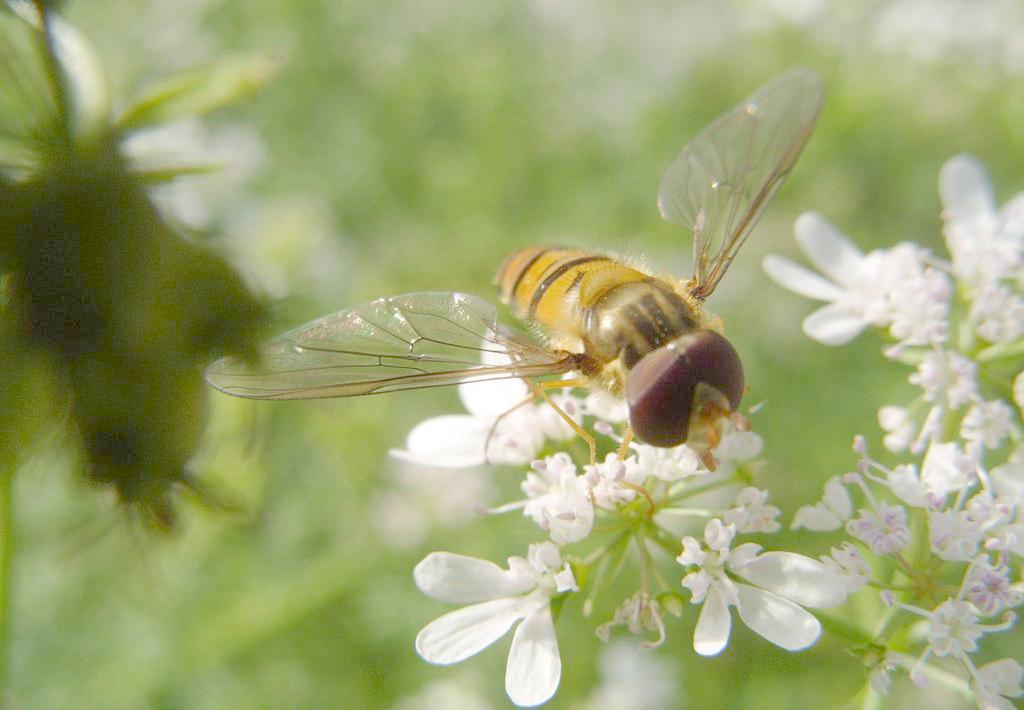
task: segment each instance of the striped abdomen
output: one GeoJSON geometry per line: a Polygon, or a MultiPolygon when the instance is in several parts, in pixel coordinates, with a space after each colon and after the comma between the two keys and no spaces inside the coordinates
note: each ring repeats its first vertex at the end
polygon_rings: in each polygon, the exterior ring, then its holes
{"type": "Polygon", "coordinates": [[[644,355],[682,335],[698,328],[695,310],[668,283],[619,262],[611,257],[589,251],[537,246],[516,251],[505,260],[496,277],[503,300],[512,306],[520,318],[540,323],[554,332],[579,342],[587,355],[602,366],[618,361],[628,370],[644,355]]]}

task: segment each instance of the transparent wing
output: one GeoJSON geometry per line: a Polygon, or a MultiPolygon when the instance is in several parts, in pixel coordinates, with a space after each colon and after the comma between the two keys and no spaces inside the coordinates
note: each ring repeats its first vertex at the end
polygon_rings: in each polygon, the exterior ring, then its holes
{"type": "Polygon", "coordinates": [[[220,391],[239,397],[279,400],[342,397],[454,384],[471,381],[556,374],[573,370],[577,360],[572,354],[552,352],[497,322],[495,308],[481,298],[461,293],[425,292],[385,298],[323,317],[275,338],[262,348],[258,365],[250,366],[234,358],[223,358],[206,369],[207,382],[220,391]]]}
{"type": "Polygon", "coordinates": [[[696,136],[681,152],[669,168],[660,186],[658,202],[662,216],[668,221],[691,230],[694,235],[693,295],[702,301],[714,290],[768,202],[789,172],[812,132],[822,104],[823,90],[819,76],[810,69],[798,68],[778,76],[768,82],[742,103],[719,117],[696,136]]]}

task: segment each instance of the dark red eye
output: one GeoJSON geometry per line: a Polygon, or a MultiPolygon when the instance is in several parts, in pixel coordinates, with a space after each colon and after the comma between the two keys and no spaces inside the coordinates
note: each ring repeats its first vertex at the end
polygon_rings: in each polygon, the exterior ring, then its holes
{"type": "Polygon", "coordinates": [[[630,371],[626,391],[630,414],[630,423],[637,438],[653,446],[670,447],[684,443],[687,439],[694,396],[698,383],[704,383],[714,387],[726,397],[733,412],[738,408],[744,390],[744,375],[738,354],[724,337],[712,331],[697,331],[683,336],[643,357],[630,371]]]}

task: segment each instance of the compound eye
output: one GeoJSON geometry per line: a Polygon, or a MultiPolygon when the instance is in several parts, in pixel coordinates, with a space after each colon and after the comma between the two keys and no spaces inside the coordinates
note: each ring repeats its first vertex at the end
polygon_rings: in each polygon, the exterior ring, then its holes
{"type": "Polygon", "coordinates": [[[744,390],[744,376],[738,353],[724,337],[712,331],[698,331],[686,335],[648,354],[635,364],[630,372],[626,389],[627,401],[630,411],[630,423],[637,438],[651,445],[662,447],[674,447],[687,441],[697,387],[701,383],[714,387],[727,399],[732,412],[738,408],[744,390]]]}

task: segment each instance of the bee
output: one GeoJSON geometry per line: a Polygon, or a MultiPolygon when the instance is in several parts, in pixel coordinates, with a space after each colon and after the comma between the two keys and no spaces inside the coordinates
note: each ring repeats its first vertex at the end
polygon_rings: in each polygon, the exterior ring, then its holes
{"type": "MultiPolygon", "coordinates": [[[[814,71],[800,67],[773,78],[737,106],[718,117],[683,148],[661,181],[657,203],[663,219],[691,231],[694,239],[694,265],[691,277],[679,281],[613,255],[578,249],[538,245],[517,250],[505,259],[494,278],[502,299],[537,337],[532,337],[499,322],[495,308],[482,298],[464,293],[424,292],[383,298],[317,319],[265,344],[255,367],[233,358],[223,358],[207,369],[206,378],[214,388],[233,396],[272,400],[346,397],[505,378],[523,378],[536,396],[556,406],[544,391],[554,387],[587,387],[625,400],[629,409],[629,437],[662,448],[688,443],[713,467],[710,451],[719,442],[725,420],[736,414],[745,389],[743,368],[737,351],[722,334],[721,320],[704,310],[704,301],[714,291],[768,203],[787,176],[811,134],[823,103],[822,81],[814,71]]],[[[594,439],[561,410],[558,411],[590,444],[592,462],[595,454],[594,439]]]]}

